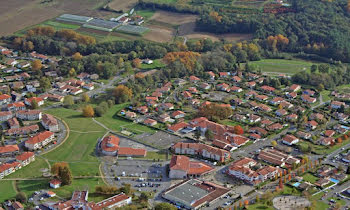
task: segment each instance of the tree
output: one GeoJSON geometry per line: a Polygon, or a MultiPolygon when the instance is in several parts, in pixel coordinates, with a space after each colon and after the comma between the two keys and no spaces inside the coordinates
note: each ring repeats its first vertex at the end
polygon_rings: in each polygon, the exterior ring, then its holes
{"type": "Polygon", "coordinates": [[[129,193],[130,195],[131,189],[131,185],[129,184],[124,184],[123,187],[120,188],[120,191],[128,195],[129,193]]]}
{"type": "Polygon", "coordinates": [[[149,197],[149,194],[145,192],[141,192],[139,199],[142,201],[148,201],[149,197]]]}
{"type": "Polygon", "coordinates": [[[78,61],[82,60],[83,56],[78,52],[76,52],[76,53],[72,55],[73,60],[78,61]]]}
{"type": "Polygon", "coordinates": [[[283,182],[281,177],[279,180],[279,188],[282,189],[283,189],[284,185],[283,187],[283,182]]]}
{"type": "Polygon", "coordinates": [[[260,202],[260,198],[259,195],[256,195],[256,203],[259,203],[260,202]]]}
{"type": "Polygon", "coordinates": [[[234,126],[234,133],[238,135],[242,135],[244,132],[243,128],[239,125],[235,125],[237,126],[234,126]]]}
{"type": "Polygon", "coordinates": [[[51,171],[52,174],[57,177],[61,180],[63,185],[70,185],[72,181],[72,176],[71,172],[69,168],[69,165],[65,162],[57,162],[52,166],[51,171]]]}
{"type": "Polygon", "coordinates": [[[72,175],[70,169],[68,167],[64,167],[64,168],[60,170],[59,176],[61,180],[63,185],[70,185],[72,182],[72,175]]]}
{"type": "Polygon", "coordinates": [[[342,138],[338,137],[340,138],[337,138],[337,143],[341,144],[342,142],[342,138]]]}
{"type": "Polygon", "coordinates": [[[246,208],[249,204],[249,200],[245,200],[244,203],[244,204],[246,208]]]}
{"type": "Polygon", "coordinates": [[[132,62],[132,66],[135,68],[141,68],[141,61],[142,63],[141,59],[137,58],[135,58],[132,62]]]}
{"type": "Polygon", "coordinates": [[[83,116],[86,117],[93,117],[95,113],[94,114],[94,110],[92,106],[90,105],[88,105],[84,107],[83,110],[83,116]]]}
{"type": "Polygon", "coordinates": [[[214,136],[213,132],[211,130],[207,129],[205,132],[205,136],[207,140],[213,140],[214,136]]]}
{"type": "Polygon", "coordinates": [[[34,60],[31,64],[32,70],[36,71],[40,71],[42,68],[42,62],[39,60],[34,60]]]}
{"type": "Polygon", "coordinates": [[[318,66],[314,64],[311,66],[311,72],[314,73],[318,70],[318,66]]]}
{"type": "Polygon", "coordinates": [[[350,167],[349,165],[346,171],[346,174],[350,174],[350,167]]]}
{"type": "Polygon", "coordinates": [[[132,90],[129,88],[123,85],[119,85],[113,89],[113,93],[112,93],[115,98],[117,103],[123,103],[129,101],[132,97],[132,90]]]}
{"type": "Polygon", "coordinates": [[[69,71],[69,76],[72,77],[76,75],[76,72],[74,68],[71,68],[69,71]]]}
{"type": "Polygon", "coordinates": [[[27,201],[27,197],[25,193],[23,192],[18,192],[15,197],[16,201],[18,201],[22,203],[26,203],[27,201]]]}
{"type": "Polygon", "coordinates": [[[73,96],[69,95],[68,95],[64,97],[64,99],[63,103],[64,107],[69,107],[73,105],[74,104],[74,100],[73,96]]]}
{"type": "Polygon", "coordinates": [[[169,203],[159,203],[155,205],[155,210],[177,210],[177,208],[173,205],[169,203]]]}
{"type": "Polygon", "coordinates": [[[82,97],[82,101],[86,103],[90,101],[90,98],[88,94],[87,93],[83,93],[81,97],[82,97]]]}
{"type": "Polygon", "coordinates": [[[274,148],[275,147],[277,146],[277,142],[275,140],[271,142],[271,144],[274,148]]]}
{"type": "Polygon", "coordinates": [[[40,87],[45,91],[51,88],[51,82],[49,78],[47,77],[42,77],[39,79],[40,87]]]}
{"type": "Polygon", "coordinates": [[[36,100],[32,100],[31,103],[31,108],[34,109],[38,109],[39,107],[38,102],[36,100]]]}

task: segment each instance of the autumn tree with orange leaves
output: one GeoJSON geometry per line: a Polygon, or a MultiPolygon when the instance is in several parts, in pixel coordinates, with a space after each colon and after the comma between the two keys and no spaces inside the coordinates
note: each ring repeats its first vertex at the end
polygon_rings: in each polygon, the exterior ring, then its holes
{"type": "Polygon", "coordinates": [[[170,52],[165,55],[163,59],[167,64],[173,63],[173,62],[177,61],[177,60],[181,62],[189,72],[189,73],[193,73],[193,71],[196,65],[197,59],[200,55],[200,54],[195,52],[189,51],[185,52],[170,52]]]}
{"type": "Polygon", "coordinates": [[[280,34],[279,34],[275,36],[269,36],[267,39],[267,43],[268,45],[273,51],[282,50],[289,44],[289,39],[286,37],[280,34]]]}

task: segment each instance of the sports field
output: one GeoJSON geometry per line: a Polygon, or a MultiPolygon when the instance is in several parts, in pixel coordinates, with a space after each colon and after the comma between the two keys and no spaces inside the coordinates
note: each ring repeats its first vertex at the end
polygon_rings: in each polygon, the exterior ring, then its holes
{"type": "Polygon", "coordinates": [[[253,65],[262,70],[262,72],[272,73],[277,74],[294,74],[302,71],[306,71],[310,69],[310,68],[313,63],[311,62],[300,60],[294,60],[274,59],[261,59],[263,60],[250,62],[249,64],[253,65]]]}

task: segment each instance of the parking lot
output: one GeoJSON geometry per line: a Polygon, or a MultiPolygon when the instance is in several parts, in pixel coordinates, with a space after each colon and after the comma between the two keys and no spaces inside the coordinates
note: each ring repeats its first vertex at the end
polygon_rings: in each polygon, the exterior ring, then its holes
{"type": "Polygon", "coordinates": [[[152,134],[146,133],[135,136],[136,139],[139,139],[148,143],[155,145],[160,148],[165,149],[169,148],[171,145],[181,141],[184,140],[175,135],[170,134],[163,131],[157,131],[156,133],[152,134]]]}
{"type": "Polygon", "coordinates": [[[170,187],[171,183],[166,174],[166,168],[169,161],[157,162],[150,161],[144,160],[118,160],[118,162],[114,164],[110,162],[104,164],[103,169],[104,173],[107,178],[107,182],[111,185],[115,186],[120,187],[124,184],[129,184],[135,189],[139,191],[152,191],[156,193],[156,197],[159,192],[160,192],[170,187]]]}

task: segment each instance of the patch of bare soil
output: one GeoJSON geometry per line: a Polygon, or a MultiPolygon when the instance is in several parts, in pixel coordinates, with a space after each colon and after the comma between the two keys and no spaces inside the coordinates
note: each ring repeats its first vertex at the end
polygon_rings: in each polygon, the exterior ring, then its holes
{"type": "Polygon", "coordinates": [[[144,38],[151,41],[160,42],[167,42],[172,41],[172,40],[174,36],[175,30],[171,28],[164,27],[156,25],[148,25],[150,26],[146,26],[151,30],[142,37],[144,38]]]}
{"type": "Polygon", "coordinates": [[[178,13],[163,11],[156,11],[154,15],[150,18],[150,20],[154,20],[156,21],[168,23],[174,25],[179,25],[184,24],[190,22],[194,22],[197,18],[199,16],[195,15],[178,13]]]}

